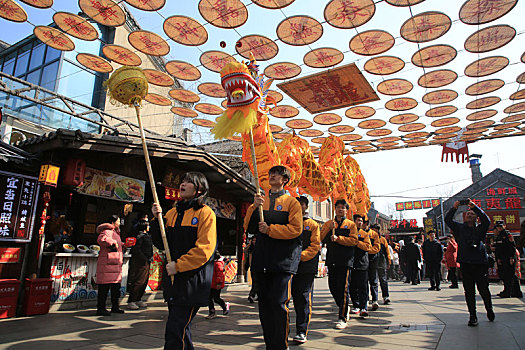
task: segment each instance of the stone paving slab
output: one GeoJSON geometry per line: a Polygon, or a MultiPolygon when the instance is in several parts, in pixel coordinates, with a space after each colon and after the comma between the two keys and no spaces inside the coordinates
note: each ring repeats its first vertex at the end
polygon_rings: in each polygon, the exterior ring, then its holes
{"type": "MultiPolygon", "coordinates": [[[[449,289],[445,284],[440,292],[427,291],[428,282],[415,286],[394,282],[390,282],[391,305],[382,305],[366,319],[352,315],[346,330],[334,330],[337,310],[327,287],[327,277],[315,281],[313,314],[307,343],[300,346],[290,343],[291,349],[328,349],[333,350],[359,348],[390,350],[401,349],[447,349],[525,349],[525,300],[493,298],[497,321],[492,323],[486,320],[481,300],[478,300],[478,316],[481,324],[475,328],[466,327],[468,318],[462,289],[449,289]]],[[[68,349],[90,350],[101,349],[162,349],[167,309],[160,293],[149,293],[148,310],[127,311],[125,315],[114,315],[107,317],[94,317],[95,309],[55,311],[46,315],[0,320],[0,349],[16,350],[21,349],[55,350],[68,349]]],[[[221,295],[232,304],[230,316],[219,316],[212,320],[206,320],[207,308],[202,308],[194,320],[192,329],[195,348],[201,350],[265,349],[259,322],[257,304],[250,304],[246,300],[249,288],[246,284],[230,285],[221,295]]],[[[290,313],[290,339],[295,334],[294,313],[290,313]]],[[[490,285],[494,294],[500,291],[502,287],[498,285],[490,285]]]]}

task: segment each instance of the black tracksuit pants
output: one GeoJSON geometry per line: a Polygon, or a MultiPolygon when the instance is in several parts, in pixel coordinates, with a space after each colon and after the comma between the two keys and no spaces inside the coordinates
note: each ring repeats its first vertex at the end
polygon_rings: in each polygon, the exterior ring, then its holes
{"type": "Polygon", "coordinates": [[[289,319],[289,310],[288,305],[291,295],[292,274],[282,272],[256,272],[258,286],[259,316],[263,332],[263,336],[267,349],[278,350],[283,350],[288,348],[289,319]]]}
{"type": "Polygon", "coordinates": [[[97,310],[101,311],[106,309],[106,305],[107,295],[111,289],[111,298],[112,310],[119,310],[119,303],[120,291],[121,283],[111,283],[109,284],[98,284],[97,308],[97,310]]]}
{"type": "Polygon", "coordinates": [[[354,269],[352,272],[352,276],[350,288],[350,291],[354,308],[362,310],[368,310],[368,270],[358,270],[354,269]]]}
{"type": "Polygon", "coordinates": [[[369,263],[368,274],[368,282],[370,287],[370,291],[371,299],[374,302],[378,300],[378,278],[377,267],[379,259],[380,258],[376,255],[372,258],[371,259],[369,254],[369,259],[370,259],[369,263]]]}
{"type": "Polygon", "coordinates": [[[440,262],[427,262],[426,265],[427,273],[430,279],[430,281],[431,287],[435,288],[439,288],[440,287],[441,277],[441,266],[440,262]]]}
{"type": "Polygon", "coordinates": [[[332,265],[328,269],[328,282],[330,291],[339,309],[338,319],[341,320],[347,321],[350,301],[350,285],[352,273],[352,269],[348,267],[341,267],[332,265]]]}
{"type": "Polygon", "coordinates": [[[191,324],[200,307],[197,307],[176,305],[168,302],[169,313],[166,325],[164,350],[192,350],[194,349],[192,341],[191,328],[191,324]]]}
{"type": "Polygon", "coordinates": [[[483,264],[475,264],[461,263],[460,267],[463,278],[463,286],[467,305],[470,315],[476,315],[475,285],[484,302],[485,307],[487,310],[492,309],[491,295],[489,290],[488,271],[488,266],[483,264]]]}
{"type": "Polygon", "coordinates": [[[379,282],[381,289],[383,299],[389,297],[388,282],[387,280],[388,276],[387,269],[379,268],[378,267],[377,271],[379,282]]]}
{"type": "Polygon", "coordinates": [[[457,271],[456,273],[457,268],[456,267],[452,267],[448,269],[448,277],[450,281],[452,286],[458,286],[458,282],[457,271]]]}
{"type": "Polygon", "coordinates": [[[294,276],[292,282],[292,295],[296,317],[296,334],[303,334],[307,335],[312,311],[312,303],[315,273],[301,273],[294,276]]]}

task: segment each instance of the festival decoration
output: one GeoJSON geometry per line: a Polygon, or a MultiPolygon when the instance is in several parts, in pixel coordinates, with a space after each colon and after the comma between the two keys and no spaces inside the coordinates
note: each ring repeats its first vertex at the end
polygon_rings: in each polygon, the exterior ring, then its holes
{"type": "Polygon", "coordinates": [[[430,92],[424,95],[422,99],[425,103],[432,105],[433,104],[440,104],[450,102],[457,98],[458,97],[458,93],[456,91],[447,89],[442,89],[444,90],[439,90],[430,92]]]}
{"type": "Polygon", "coordinates": [[[83,40],[92,41],[98,39],[98,33],[94,27],[84,18],[80,16],[70,13],[66,12],[56,12],[53,16],[53,20],[61,30],[68,34],[72,36],[83,40]]]}
{"type": "Polygon", "coordinates": [[[131,45],[136,49],[141,52],[148,55],[155,56],[163,56],[168,54],[170,50],[170,46],[168,44],[163,38],[156,34],[152,32],[143,30],[137,30],[128,34],[128,40],[131,45]]]}
{"type": "Polygon", "coordinates": [[[457,55],[456,49],[451,46],[447,45],[432,45],[419,50],[413,55],[411,60],[414,65],[419,67],[430,68],[441,66],[446,64],[452,61],[457,55]]]}
{"type": "Polygon", "coordinates": [[[465,94],[472,96],[480,95],[498,90],[505,85],[504,81],[500,79],[487,79],[489,80],[484,80],[473,84],[466,88],[465,94]]]}
{"type": "Polygon", "coordinates": [[[146,77],[148,81],[148,83],[159,86],[166,87],[170,87],[174,85],[174,79],[164,72],[152,69],[143,69],[143,72],[146,77]]]}
{"type": "Polygon", "coordinates": [[[132,6],[138,9],[146,11],[157,11],[164,7],[166,0],[123,0],[127,3],[132,6]]]}
{"type": "Polygon", "coordinates": [[[490,56],[475,61],[470,64],[466,67],[464,72],[466,76],[473,77],[481,77],[493,74],[500,71],[505,68],[509,65],[509,58],[502,56],[490,56]]]}
{"type": "Polygon", "coordinates": [[[394,46],[395,40],[393,36],[389,33],[385,31],[381,30],[370,30],[358,34],[351,39],[349,43],[350,50],[357,54],[366,56],[370,56],[384,53],[394,46]]]}
{"type": "Polygon", "coordinates": [[[459,13],[459,17],[462,22],[467,24],[474,25],[484,24],[495,20],[503,16],[513,9],[518,0],[492,0],[488,1],[468,0],[462,6],[459,13]]]}
{"type": "Polygon", "coordinates": [[[295,1],[296,0],[252,0],[253,3],[261,7],[269,9],[281,9],[289,5],[295,1]]]}
{"type": "Polygon", "coordinates": [[[223,0],[219,3],[208,0],[199,0],[198,9],[202,17],[211,24],[219,28],[230,29],[236,28],[242,26],[248,20],[248,11],[245,5],[239,0],[223,0]]]}
{"type": "Polygon", "coordinates": [[[26,21],[28,17],[26,12],[18,3],[13,0],[4,0],[0,7],[0,17],[10,21],[21,23],[26,21]]]}
{"type": "Polygon", "coordinates": [[[169,95],[174,99],[175,99],[181,102],[191,103],[195,103],[200,101],[200,97],[194,92],[190,90],[180,89],[174,89],[169,91],[169,95]]]}
{"type": "Polygon", "coordinates": [[[408,98],[404,97],[406,98],[401,98],[393,99],[389,101],[385,104],[385,108],[386,108],[393,111],[402,111],[409,110],[415,108],[418,104],[416,100],[412,98],[408,98]]]}
{"type": "Polygon", "coordinates": [[[369,59],[365,64],[364,68],[368,73],[376,75],[388,75],[393,74],[402,70],[405,66],[405,62],[398,57],[390,56],[380,56],[369,59]]]}
{"type": "Polygon", "coordinates": [[[408,19],[401,27],[401,36],[407,41],[419,43],[427,42],[438,38],[444,35],[450,28],[452,24],[451,19],[444,13],[433,11],[423,12],[408,19]]]}
{"type": "Polygon", "coordinates": [[[375,13],[375,3],[371,0],[354,0],[350,2],[343,0],[331,0],[326,6],[324,12],[324,17],[329,24],[337,28],[344,29],[349,29],[358,27],[369,21],[375,13]]]}
{"type": "Polygon", "coordinates": [[[277,35],[280,40],[285,43],[294,46],[299,46],[312,44],[322,36],[323,32],[323,26],[315,19],[308,16],[291,16],[282,21],[277,27],[277,35]]]}
{"type": "Polygon", "coordinates": [[[236,50],[238,54],[245,58],[251,58],[252,54],[254,59],[261,61],[268,60],[274,58],[277,54],[279,50],[277,44],[271,39],[264,36],[258,35],[249,35],[243,37],[238,40],[238,44],[236,46],[236,50]]]}
{"type": "Polygon", "coordinates": [[[171,75],[178,79],[189,81],[194,81],[200,79],[202,73],[196,67],[189,63],[182,61],[173,60],[166,63],[165,67],[167,72],[171,75]]]}
{"type": "Polygon", "coordinates": [[[36,26],[33,31],[34,35],[45,44],[55,49],[63,51],[71,51],[75,49],[75,44],[68,36],[57,29],[51,27],[45,26],[36,26]]]}
{"type": "Polygon", "coordinates": [[[489,96],[491,97],[486,97],[478,99],[475,100],[468,103],[467,102],[466,108],[469,109],[479,109],[484,108],[495,105],[501,101],[501,98],[496,96],[489,96]]]}
{"type": "Polygon", "coordinates": [[[493,109],[487,109],[489,110],[485,110],[472,113],[468,115],[467,115],[466,119],[470,121],[474,121],[483,120],[491,117],[497,114],[497,111],[493,109]]]}
{"type": "Polygon", "coordinates": [[[267,77],[272,78],[275,80],[281,80],[293,78],[301,73],[301,67],[293,63],[289,62],[279,62],[271,65],[267,67],[264,71],[264,73],[267,77]]]}
{"type": "Polygon", "coordinates": [[[201,64],[206,68],[213,72],[220,72],[227,63],[236,60],[232,56],[224,52],[220,51],[208,51],[201,54],[200,59],[201,64]]]}
{"type": "Polygon", "coordinates": [[[109,62],[103,58],[99,56],[86,53],[81,53],[76,56],[77,61],[85,67],[94,71],[104,73],[109,73],[113,71],[113,68],[109,62]]]}
{"type": "Polygon", "coordinates": [[[95,21],[103,25],[114,27],[120,26],[124,24],[126,20],[126,16],[124,12],[119,5],[115,2],[111,0],[79,0],[78,4],[81,10],[88,16],[95,21]]]}
{"type": "Polygon", "coordinates": [[[110,60],[122,65],[129,66],[141,66],[142,62],[141,58],[135,53],[128,49],[122,46],[112,44],[108,44],[103,47],[102,51],[105,56],[110,60]]]}
{"type": "Polygon", "coordinates": [[[466,39],[464,46],[467,51],[475,53],[482,53],[494,50],[504,46],[510,42],[516,35],[516,31],[513,27],[506,25],[496,25],[494,26],[486,27],[474,33],[466,39]]]}
{"type": "Polygon", "coordinates": [[[405,94],[409,92],[413,89],[413,84],[407,80],[403,79],[395,78],[396,79],[391,79],[383,81],[377,85],[377,90],[381,93],[387,95],[391,95],[393,96],[405,94]]]}
{"type": "Polygon", "coordinates": [[[425,88],[435,88],[442,87],[446,85],[450,84],[456,80],[458,76],[457,73],[451,70],[447,70],[443,69],[444,70],[438,70],[427,73],[421,76],[418,80],[419,85],[425,88]]]}
{"type": "Polygon", "coordinates": [[[334,48],[319,48],[310,51],[304,56],[303,60],[304,64],[310,67],[315,68],[325,68],[334,66],[340,63],[345,58],[342,52],[334,48]]]}

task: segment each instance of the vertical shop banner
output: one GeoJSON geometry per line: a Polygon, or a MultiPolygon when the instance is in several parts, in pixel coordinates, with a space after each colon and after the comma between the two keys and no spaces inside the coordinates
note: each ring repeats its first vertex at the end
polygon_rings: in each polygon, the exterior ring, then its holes
{"type": "Polygon", "coordinates": [[[0,171],[0,241],[29,242],[31,239],[36,211],[39,186],[37,178],[6,172],[0,171]]]}
{"type": "Polygon", "coordinates": [[[77,188],[78,193],[98,197],[118,200],[128,202],[135,202],[144,203],[145,181],[119,175],[96,169],[86,167],[85,172],[84,183],[77,188]]]}

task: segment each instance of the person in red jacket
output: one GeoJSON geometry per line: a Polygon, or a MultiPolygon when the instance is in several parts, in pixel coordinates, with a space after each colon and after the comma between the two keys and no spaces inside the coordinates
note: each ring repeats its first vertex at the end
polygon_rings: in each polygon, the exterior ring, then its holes
{"type": "Polygon", "coordinates": [[[458,288],[458,280],[456,270],[459,266],[457,262],[457,244],[453,235],[448,236],[448,241],[445,253],[445,263],[448,270],[448,275],[451,282],[450,288],[458,288]]]}
{"type": "Polygon", "coordinates": [[[210,291],[209,302],[209,315],[205,318],[212,319],[216,317],[214,302],[218,304],[223,310],[223,315],[228,315],[230,308],[230,303],[224,301],[221,297],[221,292],[225,285],[225,270],[224,259],[220,254],[218,250],[216,250],[215,255],[214,268],[211,287],[210,291]]]}

